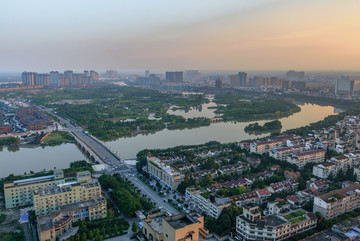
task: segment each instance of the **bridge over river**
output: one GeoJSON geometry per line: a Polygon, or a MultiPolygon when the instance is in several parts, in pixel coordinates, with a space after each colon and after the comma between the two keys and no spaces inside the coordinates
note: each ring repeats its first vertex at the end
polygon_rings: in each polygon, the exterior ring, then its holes
{"type": "Polygon", "coordinates": [[[113,166],[115,166],[121,163],[122,164],[123,162],[119,154],[113,150],[105,143],[93,136],[88,134],[83,131],[74,131],[70,132],[72,133],[77,143],[86,154],[87,154],[96,161],[100,163],[104,163],[109,164],[113,166]]]}

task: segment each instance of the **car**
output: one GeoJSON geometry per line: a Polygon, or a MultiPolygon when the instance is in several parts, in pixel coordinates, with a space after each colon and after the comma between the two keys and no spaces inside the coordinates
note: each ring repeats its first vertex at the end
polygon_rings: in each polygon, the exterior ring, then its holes
{"type": "Polygon", "coordinates": [[[166,203],[166,200],[165,199],[162,201],[166,203]]]}

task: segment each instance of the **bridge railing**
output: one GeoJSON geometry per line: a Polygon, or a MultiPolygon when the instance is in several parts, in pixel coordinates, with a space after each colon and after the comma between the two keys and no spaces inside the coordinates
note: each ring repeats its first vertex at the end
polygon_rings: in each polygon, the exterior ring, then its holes
{"type": "Polygon", "coordinates": [[[120,160],[118,161],[122,161],[122,159],[120,155],[113,149],[104,142],[100,140],[94,136],[90,134],[88,134],[88,135],[104,147],[110,152],[117,158],[120,160]]]}

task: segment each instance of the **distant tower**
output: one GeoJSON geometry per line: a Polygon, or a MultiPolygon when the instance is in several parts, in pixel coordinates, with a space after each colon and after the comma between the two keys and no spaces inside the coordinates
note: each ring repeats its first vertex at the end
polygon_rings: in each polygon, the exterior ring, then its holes
{"type": "Polygon", "coordinates": [[[50,74],[50,86],[55,87],[56,87],[60,86],[59,73],[58,71],[51,71],[50,74]]]}
{"type": "Polygon", "coordinates": [[[69,71],[65,71],[64,74],[68,79],[69,83],[69,85],[74,85],[73,72],[74,71],[67,70],[69,71]]]}
{"type": "Polygon", "coordinates": [[[215,82],[215,88],[218,89],[222,89],[222,79],[221,78],[217,78],[215,82]]]}
{"type": "Polygon", "coordinates": [[[166,80],[172,82],[178,83],[182,83],[183,81],[183,73],[182,71],[178,71],[176,72],[166,72],[166,80]]]}
{"type": "Polygon", "coordinates": [[[245,72],[238,72],[238,85],[241,86],[246,86],[247,80],[247,73],[245,72]]]}
{"type": "Polygon", "coordinates": [[[145,70],[145,76],[148,77],[150,76],[150,71],[149,70],[145,70]]]}
{"type": "Polygon", "coordinates": [[[23,72],[22,75],[22,81],[23,85],[30,86],[34,86],[35,84],[35,79],[36,73],[34,72],[23,72]]]}

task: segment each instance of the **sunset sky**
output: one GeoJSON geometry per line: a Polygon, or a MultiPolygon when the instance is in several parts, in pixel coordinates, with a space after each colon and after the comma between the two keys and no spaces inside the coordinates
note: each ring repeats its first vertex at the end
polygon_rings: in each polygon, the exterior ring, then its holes
{"type": "Polygon", "coordinates": [[[360,70],[360,0],[181,0],[176,1],[162,0],[65,0],[58,1],[40,0],[13,0],[0,3],[0,71],[43,71],[72,69],[76,70],[89,69],[101,70],[110,69],[154,69],[247,70],[360,70]]]}

